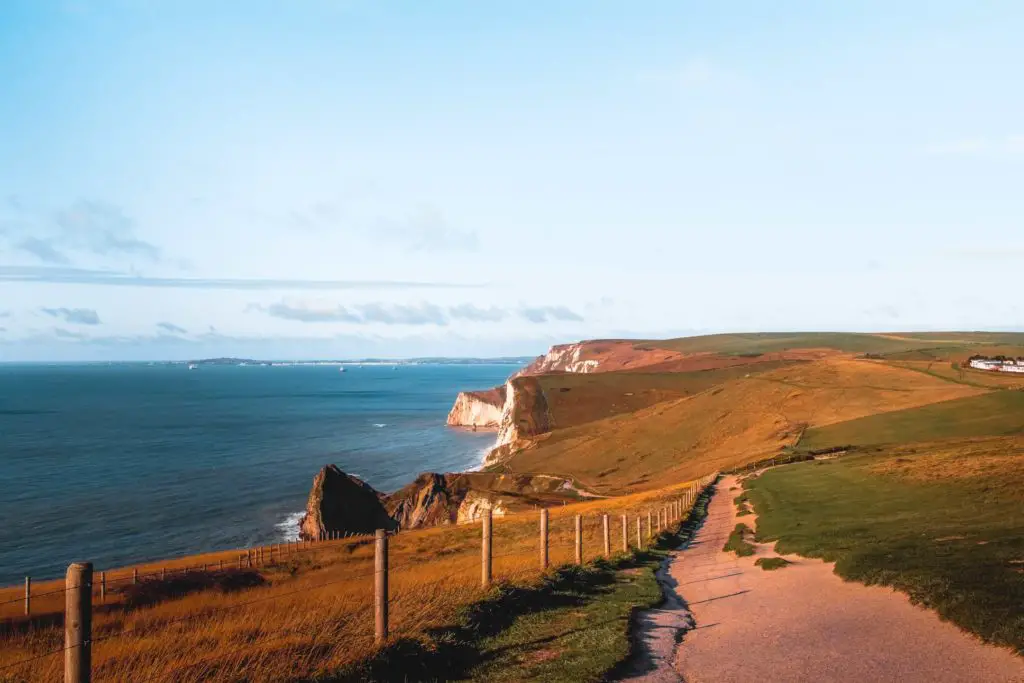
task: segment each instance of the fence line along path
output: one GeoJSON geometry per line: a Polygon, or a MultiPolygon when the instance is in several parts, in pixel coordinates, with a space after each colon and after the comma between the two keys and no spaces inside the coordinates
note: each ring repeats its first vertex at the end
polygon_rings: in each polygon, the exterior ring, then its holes
{"type": "MultiPolygon", "coordinates": [[[[94,604],[105,605],[108,599],[108,586],[157,580],[167,581],[169,568],[163,566],[154,572],[140,573],[137,568],[124,576],[108,578],[106,571],[100,571],[98,583],[91,562],[76,562],[69,565],[62,589],[33,594],[31,577],[25,577],[23,602],[25,618],[33,617],[33,601],[45,596],[63,595],[64,647],[22,660],[0,665],[0,675],[10,670],[32,665],[39,660],[64,653],[64,683],[87,683],[93,679],[93,644],[132,634],[133,629],[129,628],[97,638],[93,632],[94,604]]],[[[373,537],[374,554],[372,571],[280,594],[246,601],[202,613],[207,618],[214,612],[227,611],[259,602],[282,599],[296,593],[318,589],[364,576],[373,578],[373,640],[379,647],[388,644],[390,636],[390,574],[395,568],[389,561],[389,537],[393,534],[380,528],[373,537]]],[[[620,515],[617,521],[621,532],[621,552],[630,552],[630,528],[635,528],[635,548],[642,551],[648,541],[685,517],[703,490],[718,478],[717,472],[693,482],[657,507],[645,506],[620,515]]],[[[352,536],[329,532],[320,538],[246,549],[234,555],[235,563],[225,562],[225,556],[212,563],[170,568],[170,578],[196,572],[220,572],[269,566],[314,550],[324,543],[349,540],[352,536]]],[[[497,557],[494,553],[494,522],[492,510],[484,509],[481,514],[480,555],[480,587],[485,590],[494,583],[493,560],[497,557]]],[[[551,567],[550,512],[542,508],[539,512],[538,536],[539,564],[532,573],[539,574],[551,567]]],[[[585,558],[585,515],[577,513],[573,517],[573,562],[581,566],[585,558]]],[[[614,554],[611,539],[612,521],[608,512],[599,515],[602,555],[608,558],[614,554]]],[[[192,614],[164,624],[191,620],[192,614]]],[[[506,555],[521,555],[523,548],[517,548],[506,555]]]]}

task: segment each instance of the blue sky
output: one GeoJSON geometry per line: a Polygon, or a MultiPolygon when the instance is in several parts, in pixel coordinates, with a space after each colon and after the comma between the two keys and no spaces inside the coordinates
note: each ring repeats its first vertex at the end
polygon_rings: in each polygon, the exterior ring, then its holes
{"type": "Polygon", "coordinates": [[[150,0],[5,0],[0,6],[0,360],[150,359],[222,354],[313,357],[534,354],[555,342],[606,336],[662,336],[737,330],[1020,329],[1024,312],[1019,286],[1024,257],[1024,90],[1019,84],[1024,55],[1024,6],[1017,2],[372,2],[361,0],[206,2],[150,0]]]}

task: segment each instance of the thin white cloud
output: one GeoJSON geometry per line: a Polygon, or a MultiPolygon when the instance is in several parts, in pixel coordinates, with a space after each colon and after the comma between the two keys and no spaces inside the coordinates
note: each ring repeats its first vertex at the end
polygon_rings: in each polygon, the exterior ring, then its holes
{"type": "Polygon", "coordinates": [[[256,278],[208,278],[152,277],[118,271],[65,267],[0,265],[0,282],[73,284],[159,288],[193,289],[254,290],[332,290],[355,289],[408,289],[431,288],[478,288],[484,285],[469,283],[401,281],[397,280],[312,280],[256,278]]]}
{"type": "Polygon", "coordinates": [[[542,323],[560,321],[581,322],[583,317],[567,307],[559,305],[539,306],[522,306],[515,311],[494,306],[483,308],[469,303],[446,307],[426,302],[415,304],[393,304],[377,302],[349,305],[329,305],[290,301],[282,301],[268,305],[253,303],[246,307],[246,311],[257,311],[279,319],[305,323],[337,323],[399,325],[423,325],[446,326],[453,320],[475,323],[499,323],[514,315],[533,323],[542,323]]]}
{"type": "Polygon", "coordinates": [[[301,304],[295,304],[283,302],[266,305],[252,304],[245,310],[261,311],[272,317],[291,321],[307,323],[343,322],[361,323],[363,319],[343,306],[327,307],[318,307],[301,304]]]}
{"type": "Polygon", "coordinates": [[[186,329],[172,323],[166,322],[161,322],[157,324],[157,328],[166,333],[174,334],[178,335],[183,334],[188,334],[186,329]]]}
{"type": "Polygon", "coordinates": [[[84,325],[97,325],[101,324],[100,318],[95,310],[82,308],[69,308],[61,307],[59,308],[41,308],[42,312],[52,317],[60,319],[68,323],[84,325]]]}
{"type": "Polygon", "coordinates": [[[452,318],[476,322],[497,322],[505,319],[508,315],[508,311],[494,306],[485,308],[476,306],[471,304],[463,304],[449,308],[449,313],[452,318]]]}
{"type": "Polygon", "coordinates": [[[584,320],[579,314],[564,306],[541,306],[539,307],[524,307],[520,308],[519,313],[522,317],[532,323],[543,323],[555,321],[563,321],[580,322],[584,320]]]}

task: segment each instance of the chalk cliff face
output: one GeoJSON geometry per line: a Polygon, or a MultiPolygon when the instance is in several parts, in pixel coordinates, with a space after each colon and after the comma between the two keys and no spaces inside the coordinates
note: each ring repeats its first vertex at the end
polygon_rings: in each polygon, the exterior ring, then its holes
{"type": "Polygon", "coordinates": [[[586,374],[627,370],[681,361],[688,357],[684,354],[646,345],[640,342],[617,340],[591,340],[576,343],[552,346],[548,353],[538,357],[531,363],[516,373],[513,377],[554,373],[575,373],[586,374]]]}
{"type": "Polygon", "coordinates": [[[532,363],[518,372],[516,376],[543,374],[553,372],[586,373],[597,372],[600,366],[600,360],[596,358],[585,358],[587,342],[552,346],[548,353],[535,359],[532,363]]]}
{"type": "Polygon", "coordinates": [[[488,390],[460,392],[447,418],[447,425],[458,427],[471,427],[481,429],[497,429],[500,423],[502,411],[505,401],[505,385],[488,390]]]}
{"type": "Polygon", "coordinates": [[[300,523],[300,536],[305,539],[323,538],[328,532],[357,533],[371,533],[380,528],[391,530],[398,528],[395,521],[388,515],[383,504],[383,495],[358,478],[343,472],[335,465],[328,465],[321,469],[314,479],[312,489],[307,503],[306,514],[300,523]]]}
{"type": "Polygon", "coordinates": [[[501,446],[513,443],[522,438],[544,433],[551,428],[546,399],[539,381],[534,377],[515,377],[506,383],[506,399],[503,407],[496,446],[501,446]]]}

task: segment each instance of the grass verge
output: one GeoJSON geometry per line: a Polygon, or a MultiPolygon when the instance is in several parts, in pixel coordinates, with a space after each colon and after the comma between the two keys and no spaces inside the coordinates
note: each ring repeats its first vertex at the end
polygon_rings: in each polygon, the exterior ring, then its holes
{"type": "Polygon", "coordinates": [[[663,598],[654,573],[666,554],[663,547],[596,560],[583,566],[568,565],[552,570],[533,586],[498,585],[479,601],[464,608],[456,625],[432,631],[427,639],[405,639],[394,642],[370,660],[341,672],[333,681],[449,680],[456,681],[599,681],[630,654],[629,625],[633,610],[654,607],[663,598]]]}
{"type": "Polygon", "coordinates": [[[778,540],[777,550],[836,562],[835,572],[846,579],[891,586],[909,595],[913,602],[935,610],[944,618],[992,643],[1008,645],[1024,654],[1024,514],[1024,439],[994,439],[984,443],[958,443],[891,449],[879,455],[854,455],[817,465],[796,465],[767,472],[746,484],[758,511],[758,540],[778,540]]]}
{"type": "Polygon", "coordinates": [[[771,571],[783,568],[791,564],[791,562],[780,557],[764,557],[756,559],[755,566],[759,566],[766,571],[771,571]]]}
{"type": "Polygon", "coordinates": [[[583,566],[567,565],[552,570],[533,586],[497,585],[488,595],[464,609],[456,625],[431,632],[429,640],[402,640],[391,644],[371,660],[343,672],[331,681],[447,680],[491,682],[534,680],[568,683],[609,680],[630,665],[633,614],[657,606],[664,599],[654,573],[673,549],[687,542],[706,515],[710,492],[705,491],[676,530],[659,534],[650,548],[598,559],[583,566]]]}
{"type": "Polygon", "coordinates": [[[746,540],[753,532],[750,527],[743,523],[738,523],[729,536],[723,550],[727,552],[734,552],[740,557],[753,555],[755,551],[755,547],[746,540]]]}

